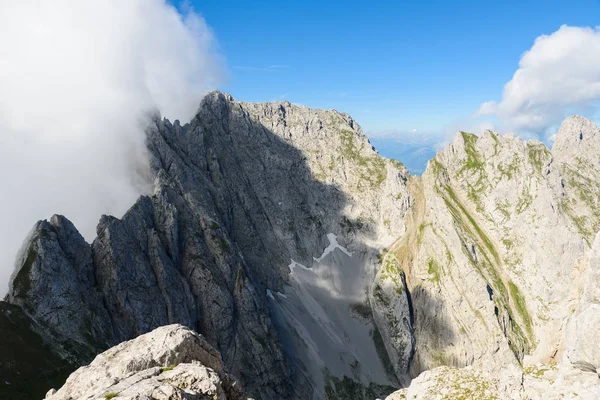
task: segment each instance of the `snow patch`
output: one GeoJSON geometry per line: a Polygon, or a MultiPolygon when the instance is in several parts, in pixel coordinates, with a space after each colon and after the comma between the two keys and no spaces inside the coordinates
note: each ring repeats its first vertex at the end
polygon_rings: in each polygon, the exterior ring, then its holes
{"type": "Polygon", "coordinates": [[[336,249],[340,249],[343,252],[350,257],[352,257],[352,253],[348,251],[345,247],[341,246],[337,241],[337,236],[332,233],[328,233],[327,237],[330,243],[319,258],[314,258],[315,261],[320,263],[324,258],[336,249]]]}
{"type": "Polygon", "coordinates": [[[273,299],[271,300],[275,300],[275,298],[272,293],[268,288],[266,291],[266,293],[267,297],[273,299]]]}

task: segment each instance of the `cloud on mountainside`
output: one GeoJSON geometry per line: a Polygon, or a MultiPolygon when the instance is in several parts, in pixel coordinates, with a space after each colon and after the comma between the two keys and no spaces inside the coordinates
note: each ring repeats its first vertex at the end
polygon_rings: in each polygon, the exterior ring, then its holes
{"type": "Polygon", "coordinates": [[[3,33],[0,38],[0,180],[3,189],[0,201],[0,295],[5,291],[16,253],[27,233],[38,219],[48,218],[54,213],[61,213],[72,219],[89,241],[94,236],[95,226],[102,213],[121,215],[149,185],[142,177],[147,170],[143,143],[147,112],[156,109],[169,118],[190,119],[205,92],[215,88],[224,76],[224,69],[210,29],[202,18],[189,8],[182,15],[164,0],[126,0],[55,1],[13,0],[0,4],[0,25],[3,33]]]}

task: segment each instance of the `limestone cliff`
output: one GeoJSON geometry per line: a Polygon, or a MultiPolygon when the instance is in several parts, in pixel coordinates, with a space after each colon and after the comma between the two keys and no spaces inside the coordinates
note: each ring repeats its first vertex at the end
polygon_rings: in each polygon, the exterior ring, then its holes
{"type": "MultiPolygon", "coordinates": [[[[425,395],[446,375],[448,382],[475,382],[485,398],[535,398],[549,392],[568,393],[567,383],[585,393],[597,394],[599,359],[593,341],[598,325],[598,245],[592,246],[600,221],[597,205],[600,198],[600,129],[577,115],[563,122],[551,151],[542,143],[489,132],[479,136],[462,132],[430,161],[422,177],[410,176],[402,164],[379,156],[355,121],[347,114],[282,103],[240,103],[224,93],[212,92],[203,101],[195,118],[185,125],[156,117],[146,133],[154,193],[140,198],[123,217],[101,216],[95,240],[89,245],[66,218],[60,215],[37,223],[22,247],[0,317],[1,324],[14,324],[7,311],[27,321],[25,332],[38,340],[31,350],[47,361],[52,383],[76,366],[89,363],[96,354],[165,325],[177,323],[190,327],[221,355],[222,364],[249,396],[259,399],[354,399],[382,397],[401,387],[410,386],[394,396],[425,395]]],[[[22,393],[27,382],[14,375],[0,386],[0,393],[22,393]]],[[[155,389],[163,383],[162,372],[141,370],[146,387],[155,389]]],[[[188,373],[203,375],[219,391],[219,377],[190,365],[188,373]]],[[[14,372],[16,367],[7,360],[0,368],[14,372]]],[[[457,394],[449,386],[438,395],[457,394]]],[[[106,358],[102,368],[112,368],[106,358]]]]}
{"type": "MultiPolygon", "coordinates": [[[[415,342],[410,368],[412,376],[439,366],[470,367],[487,375],[498,388],[499,398],[536,398],[552,392],[567,394],[571,387],[583,386],[581,398],[596,398],[600,382],[584,375],[582,371],[595,371],[597,367],[596,352],[591,340],[598,317],[593,294],[599,284],[595,274],[596,253],[589,248],[599,222],[595,207],[600,198],[597,186],[598,129],[590,122],[577,116],[564,120],[551,151],[542,143],[487,132],[481,136],[460,132],[451,144],[430,161],[420,183],[423,191],[414,203],[425,205],[414,211],[417,217],[405,236],[392,246],[390,253],[399,260],[399,270],[405,274],[414,314],[414,323],[395,336],[403,338],[411,334],[415,342]],[[547,369],[550,377],[541,385],[530,377],[542,377],[547,369]]],[[[387,320],[388,331],[397,331],[395,320],[387,320]]],[[[404,394],[416,393],[413,388],[404,394]]]]}
{"type": "Polygon", "coordinates": [[[348,115],[334,111],[315,110],[287,103],[263,104],[238,103],[226,94],[213,92],[204,99],[195,118],[188,124],[157,119],[147,130],[147,144],[154,183],[154,194],[141,197],[121,219],[103,215],[97,229],[97,238],[88,245],[66,217],[59,216],[37,223],[22,249],[6,301],[19,307],[40,326],[37,330],[62,358],[76,364],[88,362],[98,352],[166,324],[179,323],[199,331],[221,354],[231,373],[239,378],[246,391],[257,398],[302,398],[313,394],[323,398],[326,386],[347,380],[363,389],[379,393],[396,384],[396,376],[387,374],[372,338],[375,328],[370,317],[356,318],[355,308],[366,303],[366,287],[370,278],[380,243],[390,242],[404,232],[403,215],[410,206],[406,169],[400,163],[379,157],[356,122],[348,115]],[[338,307],[340,321],[347,321],[348,327],[329,336],[336,345],[327,360],[340,357],[347,345],[338,338],[347,336],[365,340],[335,367],[324,361],[309,365],[307,359],[295,359],[292,353],[297,349],[306,352],[313,340],[324,333],[322,324],[296,340],[294,322],[282,314],[292,307],[307,315],[315,309],[305,303],[318,294],[290,296],[280,308],[273,294],[286,292],[295,282],[290,263],[311,267],[316,257],[322,261],[324,277],[306,276],[314,283],[335,282],[327,267],[340,250],[330,248],[331,239],[337,237],[350,253],[355,270],[342,288],[346,296],[340,300],[334,290],[319,293],[321,301],[338,307]],[[364,362],[362,373],[356,367],[364,362]]]}

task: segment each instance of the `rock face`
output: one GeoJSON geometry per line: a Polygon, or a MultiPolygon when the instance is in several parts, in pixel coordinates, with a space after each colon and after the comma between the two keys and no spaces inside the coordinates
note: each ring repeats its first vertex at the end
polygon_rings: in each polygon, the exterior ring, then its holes
{"type": "Polygon", "coordinates": [[[26,241],[17,260],[18,268],[13,276],[6,301],[19,306],[58,339],[54,342],[72,346],[72,350],[60,350],[68,358],[91,357],[108,345],[115,343],[109,314],[103,305],[103,297],[97,288],[91,249],[70,221],[63,217],[55,215],[48,221],[41,221],[36,224],[26,241]]]}
{"type": "MultiPolygon", "coordinates": [[[[324,397],[325,387],[349,379],[361,388],[375,380],[377,387],[396,386],[394,374],[388,377],[372,338],[375,327],[371,317],[358,318],[350,305],[367,303],[367,286],[380,248],[404,232],[404,216],[412,201],[407,187],[408,173],[400,163],[379,157],[356,122],[346,114],[294,106],[288,103],[258,104],[240,103],[217,91],[205,97],[195,118],[188,125],[157,119],[148,130],[147,144],[154,183],[154,194],[141,197],[121,219],[103,215],[97,229],[98,236],[89,246],[65,217],[59,216],[37,223],[21,252],[6,301],[21,306],[30,318],[38,322],[47,344],[58,347],[60,356],[77,364],[89,362],[95,353],[163,325],[179,323],[193,328],[220,352],[231,373],[239,378],[247,393],[257,398],[287,398],[324,397]],[[349,295],[341,300],[334,291],[319,294],[324,307],[335,304],[340,314],[334,321],[347,321],[349,327],[332,336],[337,350],[345,351],[344,336],[368,341],[364,351],[358,342],[356,350],[325,374],[323,361],[306,366],[307,359],[295,360],[290,354],[296,349],[309,349],[312,340],[324,333],[321,325],[297,339],[294,332],[296,322],[282,315],[286,306],[308,315],[314,308],[305,302],[318,294],[293,296],[281,307],[273,302],[274,294],[291,290],[295,275],[289,273],[292,261],[309,267],[328,250],[332,234],[353,254],[355,268],[361,280],[341,288],[349,295]],[[364,373],[356,369],[364,361],[364,373]]],[[[336,281],[325,268],[320,279],[336,281]]],[[[338,250],[321,260],[330,265],[338,250]]],[[[336,351],[327,359],[341,357],[336,351]]]]}
{"type": "Polygon", "coordinates": [[[448,400],[463,399],[486,400],[516,399],[539,400],[581,399],[590,400],[600,398],[600,387],[597,374],[579,370],[567,364],[547,365],[538,364],[524,368],[520,380],[522,387],[521,391],[517,393],[511,391],[499,382],[497,378],[470,366],[459,369],[446,367],[438,367],[423,373],[413,380],[408,388],[397,391],[388,396],[385,400],[402,400],[406,399],[425,400],[448,400]]]}
{"type": "Polygon", "coordinates": [[[583,293],[577,309],[569,324],[566,334],[566,355],[568,360],[574,365],[583,370],[593,372],[600,375],[600,349],[598,346],[598,332],[600,332],[600,232],[595,238],[586,272],[584,275],[584,283],[583,293]]]}
{"type": "MultiPolygon", "coordinates": [[[[591,343],[599,316],[594,292],[598,289],[596,250],[589,249],[599,222],[596,205],[600,199],[597,183],[598,129],[589,121],[576,116],[567,119],[561,126],[552,151],[541,143],[488,132],[479,137],[461,131],[449,146],[430,161],[420,183],[421,192],[414,195],[416,205],[407,232],[389,251],[399,260],[399,268],[405,275],[414,314],[414,322],[399,331],[397,321],[388,318],[388,330],[404,344],[411,333],[416,345],[409,369],[413,377],[438,366],[469,367],[487,375],[497,388],[499,398],[541,398],[552,392],[567,396],[571,387],[579,387],[582,398],[595,398],[600,381],[582,372],[597,370],[597,350],[591,343]],[[548,369],[550,378],[540,379],[548,369]]],[[[409,393],[428,390],[421,384],[429,379],[429,374],[412,382],[417,388],[409,393]]],[[[386,277],[384,264],[379,281],[383,287],[386,277]]]]}
{"type": "MultiPolygon", "coordinates": [[[[50,354],[69,368],[90,362],[97,353],[165,325],[180,323],[201,334],[220,355],[224,369],[237,378],[247,394],[258,399],[381,398],[402,386],[409,387],[397,395],[426,396],[439,380],[484,386],[483,398],[536,398],[551,390],[571,397],[567,384],[588,394],[597,392],[600,359],[593,340],[598,327],[598,245],[591,246],[600,227],[600,163],[600,130],[583,117],[569,117],[561,126],[551,151],[542,143],[487,132],[480,137],[462,132],[430,161],[422,177],[410,176],[401,163],[379,157],[356,122],[345,113],[310,109],[285,102],[253,104],[237,102],[228,95],[216,92],[205,97],[194,120],[185,125],[156,117],[146,134],[154,193],[141,197],[121,219],[102,215],[95,240],[89,245],[66,218],[59,215],[37,223],[23,246],[3,307],[15,307],[29,323],[26,331],[40,338],[39,352],[52,346],[50,354]]],[[[194,364],[164,372],[158,364],[134,371],[118,389],[125,396],[135,396],[126,389],[139,380],[147,390],[174,393],[197,378],[218,396],[224,384],[218,367],[194,364]]],[[[109,359],[95,374],[113,376],[109,359]]]]}
{"type": "Polygon", "coordinates": [[[482,372],[475,370],[471,367],[467,367],[462,369],[457,369],[446,367],[439,367],[425,372],[411,382],[410,387],[395,392],[386,398],[386,400],[401,400],[405,399],[424,400],[478,399],[481,400],[493,400],[499,398],[499,394],[493,380],[486,376],[482,372]]]}
{"type": "Polygon", "coordinates": [[[220,354],[206,342],[203,337],[189,329],[180,325],[168,325],[118,345],[100,354],[88,365],[80,368],[69,377],[63,387],[57,391],[53,389],[48,392],[46,399],[53,400],[84,399],[132,399],[148,398],[169,400],[182,399],[191,399],[240,400],[244,398],[239,383],[225,371],[220,354]]]}

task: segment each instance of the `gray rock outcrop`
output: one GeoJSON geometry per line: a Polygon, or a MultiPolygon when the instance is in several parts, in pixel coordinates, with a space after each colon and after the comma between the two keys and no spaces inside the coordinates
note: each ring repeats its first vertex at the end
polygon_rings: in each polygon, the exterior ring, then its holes
{"type": "Polygon", "coordinates": [[[584,280],[583,291],[580,302],[566,330],[566,357],[570,363],[583,370],[597,373],[600,377],[600,348],[598,345],[598,334],[600,331],[600,233],[598,233],[594,241],[589,260],[583,279],[584,280]]]}
{"type": "Polygon", "coordinates": [[[45,398],[49,400],[90,399],[102,399],[113,398],[117,400],[150,399],[162,399],[166,400],[191,399],[240,400],[244,397],[239,383],[225,371],[220,355],[203,337],[189,329],[180,325],[167,325],[128,341],[124,342],[100,354],[88,365],[80,368],[69,376],[65,384],[58,390],[51,389],[45,398]]]}

